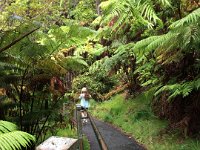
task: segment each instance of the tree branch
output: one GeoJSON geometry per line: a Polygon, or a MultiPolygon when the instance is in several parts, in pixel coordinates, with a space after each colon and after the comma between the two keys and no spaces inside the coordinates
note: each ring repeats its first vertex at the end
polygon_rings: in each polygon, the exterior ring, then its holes
{"type": "Polygon", "coordinates": [[[40,28],[39,26],[38,28],[36,28],[26,33],[12,42],[6,46],[0,49],[0,53],[6,50],[11,47],[24,38],[34,32],[40,28]]]}

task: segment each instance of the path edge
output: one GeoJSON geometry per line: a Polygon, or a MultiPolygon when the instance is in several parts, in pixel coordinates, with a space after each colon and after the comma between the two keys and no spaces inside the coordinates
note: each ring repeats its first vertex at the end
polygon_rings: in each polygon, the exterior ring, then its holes
{"type": "Polygon", "coordinates": [[[106,122],[100,119],[93,116],[92,116],[94,119],[104,123],[113,128],[120,132],[122,134],[126,136],[130,137],[132,138],[128,138],[135,142],[140,146],[143,148],[145,149],[143,150],[148,150],[144,144],[140,143],[137,141],[136,140],[133,136],[133,135],[130,134],[124,131],[119,127],[109,122],[106,122]]]}

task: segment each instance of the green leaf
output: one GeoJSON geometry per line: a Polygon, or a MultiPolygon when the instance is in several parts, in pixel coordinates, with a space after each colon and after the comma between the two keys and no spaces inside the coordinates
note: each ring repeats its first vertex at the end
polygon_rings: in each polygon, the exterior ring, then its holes
{"type": "Polygon", "coordinates": [[[170,25],[170,28],[177,28],[186,24],[190,24],[199,22],[200,18],[200,8],[199,8],[195,10],[189,14],[185,17],[175,22],[170,25]]]}

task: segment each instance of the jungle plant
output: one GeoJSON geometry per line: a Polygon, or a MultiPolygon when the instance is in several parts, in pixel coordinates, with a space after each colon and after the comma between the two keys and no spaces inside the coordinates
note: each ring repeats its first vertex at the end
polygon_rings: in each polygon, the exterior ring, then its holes
{"type": "MultiPolygon", "coordinates": [[[[1,58],[0,63],[1,71],[0,69],[1,78],[0,76],[1,83],[0,87],[6,90],[6,95],[0,105],[2,114],[1,115],[2,119],[18,122],[21,129],[22,130],[30,133],[36,135],[37,142],[43,138],[47,128],[52,125],[51,123],[55,121],[55,114],[59,115],[60,111],[56,111],[62,104],[61,100],[66,89],[61,90],[63,91],[50,90],[51,88],[50,82],[53,77],[57,76],[63,79],[68,72],[78,72],[87,66],[87,64],[82,57],[76,56],[65,56],[63,51],[59,53],[58,51],[64,47],[83,43],[84,38],[93,33],[92,30],[76,25],[70,25],[68,26],[64,26],[51,29],[47,34],[41,31],[38,31],[31,35],[30,34],[17,42],[19,43],[13,43],[12,46],[5,49],[0,53],[1,58]],[[77,34],[75,28],[79,27],[82,34],[77,34]],[[10,106],[5,107],[5,102],[9,100],[10,106]],[[65,40],[71,36],[71,40],[65,40]]],[[[12,38],[15,42],[15,37],[21,34],[22,31],[27,29],[27,25],[15,29],[16,32],[10,31],[6,34],[4,34],[1,42],[2,45],[8,45],[2,40],[8,38],[12,38]]],[[[64,85],[64,83],[60,82],[64,85]]]]}
{"type": "MultiPolygon", "coordinates": [[[[150,70],[153,76],[160,77],[155,84],[150,85],[157,87],[157,92],[155,92],[154,110],[159,117],[164,117],[170,120],[170,125],[184,131],[184,136],[191,134],[195,134],[199,129],[195,126],[200,122],[196,119],[197,115],[191,112],[199,112],[199,101],[197,97],[199,97],[199,63],[199,20],[200,22],[199,14],[200,8],[194,10],[181,19],[174,22],[169,26],[170,31],[165,34],[156,36],[150,36],[150,37],[140,41],[135,44],[134,48],[136,52],[139,50],[138,56],[147,58],[151,57],[154,62],[153,66],[157,68],[155,69],[152,67],[150,70]]],[[[147,66],[149,62],[147,59],[143,59],[142,64],[143,66],[147,66]]],[[[145,81],[149,82],[150,81],[147,76],[145,81]]]]}
{"type": "Polygon", "coordinates": [[[34,146],[35,141],[35,137],[25,132],[21,131],[18,130],[16,125],[10,122],[5,121],[1,120],[0,121],[0,149],[4,149],[7,150],[11,149],[16,150],[26,148],[24,149],[29,149],[34,146]]]}
{"type": "MultiPolygon", "coordinates": [[[[196,86],[192,86],[194,82],[198,81],[199,76],[198,75],[198,68],[199,64],[198,60],[199,52],[198,53],[199,37],[200,33],[199,32],[199,13],[200,9],[198,9],[193,12],[187,16],[175,22],[169,27],[173,28],[166,34],[159,36],[150,37],[139,42],[135,45],[134,49],[140,49],[146,55],[153,53],[156,59],[157,63],[160,64],[164,71],[166,76],[171,72],[171,76],[175,76],[179,75],[179,82],[183,83],[166,86],[166,85],[157,92],[157,94],[166,89],[170,90],[174,90],[173,94],[169,97],[175,97],[181,93],[184,97],[188,95],[196,86]],[[176,63],[180,64],[176,66],[179,70],[172,72],[170,70],[166,70],[168,66],[176,63]],[[186,70],[181,72],[183,73],[177,72],[181,70],[180,69],[186,70]],[[194,71],[190,70],[195,67],[194,71]],[[181,64],[181,60],[182,62],[184,64],[181,64]]],[[[165,80],[171,82],[165,76],[165,80]]]]}

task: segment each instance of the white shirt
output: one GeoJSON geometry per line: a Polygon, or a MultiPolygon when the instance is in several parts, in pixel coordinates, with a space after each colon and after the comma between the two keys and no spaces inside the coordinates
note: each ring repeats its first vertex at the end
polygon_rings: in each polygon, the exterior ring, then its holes
{"type": "Polygon", "coordinates": [[[81,106],[84,108],[89,108],[89,101],[85,99],[85,93],[81,93],[83,94],[80,94],[79,99],[81,99],[81,106]]]}

